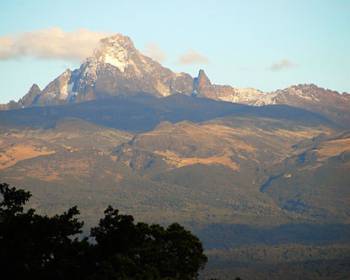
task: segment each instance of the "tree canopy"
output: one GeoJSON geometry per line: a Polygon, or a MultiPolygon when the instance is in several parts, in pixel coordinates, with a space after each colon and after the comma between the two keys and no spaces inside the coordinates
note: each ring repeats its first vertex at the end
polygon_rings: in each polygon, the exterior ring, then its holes
{"type": "Polygon", "coordinates": [[[123,215],[110,206],[105,211],[105,216],[99,220],[99,224],[90,230],[90,235],[82,237],[83,222],[78,219],[79,212],[77,207],[69,208],[66,212],[51,217],[44,215],[37,214],[34,209],[25,210],[25,205],[32,196],[29,192],[11,187],[5,183],[0,185],[0,194],[2,198],[0,204],[0,272],[4,279],[51,279],[55,280],[86,279],[90,280],[129,279],[155,279],[180,279],[184,280],[196,279],[200,270],[204,268],[208,258],[204,255],[202,245],[199,239],[179,224],[175,223],[166,227],[156,224],[136,223],[131,215],[123,215]]]}

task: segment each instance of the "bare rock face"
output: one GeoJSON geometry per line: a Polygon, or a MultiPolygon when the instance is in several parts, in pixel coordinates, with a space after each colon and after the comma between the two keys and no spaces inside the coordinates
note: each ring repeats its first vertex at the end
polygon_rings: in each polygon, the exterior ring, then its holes
{"type": "Polygon", "coordinates": [[[350,123],[350,94],[345,93],[341,94],[339,92],[319,87],[313,84],[300,84],[298,85],[294,85],[282,90],[278,90],[270,94],[274,95],[272,99],[273,104],[286,104],[291,106],[303,108],[315,112],[320,113],[335,121],[336,122],[346,126],[350,123]]]}
{"type": "Polygon", "coordinates": [[[67,69],[67,70],[54,80],[47,85],[39,96],[32,105],[45,105],[58,104],[62,104],[66,103],[69,99],[72,93],[72,85],[73,83],[72,78],[72,74],[71,70],[67,69]]]}
{"type": "Polygon", "coordinates": [[[36,101],[39,96],[40,96],[41,92],[41,91],[38,85],[37,84],[33,84],[27,94],[22,98],[18,102],[20,106],[25,107],[32,105],[30,104],[35,104],[36,101]]]}
{"type": "Polygon", "coordinates": [[[266,93],[253,88],[238,88],[225,85],[220,85],[212,84],[203,70],[200,70],[198,76],[194,78],[193,89],[193,95],[222,101],[258,106],[281,104],[297,107],[309,110],[323,115],[343,126],[349,127],[350,119],[350,94],[342,93],[322,88],[312,84],[306,84],[294,85],[282,90],[266,93]]]}
{"type": "Polygon", "coordinates": [[[205,73],[204,70],[200,70],[198,76],[194,78],[193,89],[193,95],[201,97],[211,98],[212,99],[231,102],[239,103],[243,103],[251,105],[263,105],[268,101],[263,100],[265,95],[260,91],[255,89],[249,88],[236,88],[226,85],[216,85],[211,83],[211,82],[205,73]]]}
{"type": "Polygon", "coordinates": [[[203,69],[202,68],[199,72],[198,77],[194,78],[193,86],[195,94],[196,93],[201,92],[201,91],[211,87],[212,85],[209,79],[203,69]]]}
{"type": "MultiPolygon", "coordinates": [[[[88,59],[79,69],[80,73],[76,86],[77,92],[81,93],[94,91],[96,98],[126,94],[131,94],[141,92],[149,93],[161,97],[177,93],[190,94],[192,91],[192,77],[184,73],[175,73],[159,64],[159,63],[140,53],[134,46],[130,38],[119,34],[102,40],[99,48],[95,50],[94,55],[88,59]]],[[[81,96],[77,96],[82,100],[81,96]]]]}
{"type": "Polygon", "coordinates": [[[88,101],[113,96],[124,94],[147,93],[161,97],[178,93],[190,95],[193,89],[193,78],[189,75],[185,73],[175,73],[168,69],[162,66],[157,62],[139,52],[134,46],[132,41],[129,37],[119,34],[101,40],[99,47],[95,50],[92,56],[86,59],[79,69],[72,71],[68,69],[44,88],[42,92],[36,87],[32,87],[26,96],[19,101],[21,107],[25,107],[39,105],[49,105],[88,101]]]}
{"type": "Polygon", "coordinates": [[[266,93],[253,88],[241,88],[224,85],[212,84],[204,70],[200,70],[198,76],[194,78],[185,73],[175,73],[138,51],[129,37],[120,34],[102,39],[91,57],[87,58],[80,68],[73,71],[68,69],[50,83],[41,91],[37,85],[33,85],[26,95],[17,102],[11,102],[0,106],[0,110],[13,109],[34,106],[54,105],[87,101],[107,98],[120,95],[132,95],[140,93],[147,93],[159,97],[164,97],[175,94],[181,94],[197,96],[222,101],[258,106],[277,104],[284,104],[302,108],[323,114],[335,121],[344,124],[350,123],[350,95],[324,89],[312,84],[306,85],[295,85],[282,90],[266,93]]]}
{"type": "Polygon", "coordinates": [[[28,107],[35,105],[39,97],[40,97],[41,91],[38,85],[37,84],[33,84],[29,90],[18,102],[11,100],[9,103],[5,104],[0,104],[0,111],[3,110],[8,110],[17,109],[21,108],[28,107]]]}

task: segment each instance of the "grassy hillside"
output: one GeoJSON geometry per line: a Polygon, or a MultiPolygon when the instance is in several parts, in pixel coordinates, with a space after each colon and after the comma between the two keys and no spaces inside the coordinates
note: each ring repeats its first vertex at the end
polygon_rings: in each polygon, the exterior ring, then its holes
{"type": "MultiPolygon", "coordinates": [[[[319,275],[321,280],[329,274],[342,276],[348,272],[348,251],[338,250],[335,244],[349,244],[349,187],[349,135],[320,117],[307,122],[297,118],[270,117],[245,114],[222,116],[214,119],[205,113],[209,105],[204,101],[200,110],[186,111],[193,117],[192,121],[173,118],[180,112],[176,111],[184,100],[180,99],[169,107],[161,107],[150,113],[155,119],[129,118],[124,119],[117,111],[115,117],[108,118],[99,111],[88,121],[78,118],[61,119],[59,107],[37,108],[32,110],[48,110],[48,122],[57,117],[47,128],[30,125],[23,129],[25,114],[13,120],[22,127],[3,126],[0,135],[0,180],[33,192],[33,198],[30,206],[42,209],[45,213],[52,214],[62,211],[73,205],[78,205],[87,227],[95,224],[108,203],[140,220],[165,224],[177,221],[194,230],[200,236],[211,256],[206,276],[240,276],[244,279],[256,279],[267,276],[276,279],[291,269],[293,277],[300,277],[294,270],[301,270],[310,280],[319,275]],[[110,127],[125,127],[131,122],[133,129],[143,132],[128,132],[110,127]],[[264,262],[264,255],[273,257],[273,262],[264,262]]],[[[144,102],[152,102],[146,96],[144,102]]],[[[85,103],[74,106],[89,106],[85,103]]]]}

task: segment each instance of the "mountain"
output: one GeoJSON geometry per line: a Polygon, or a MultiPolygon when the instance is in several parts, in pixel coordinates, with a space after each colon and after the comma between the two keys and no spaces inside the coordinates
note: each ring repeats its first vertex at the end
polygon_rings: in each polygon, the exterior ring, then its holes
{"type": "Polygon", "coordinates": [[[349,127],[350,119],[350,114],[349,110],[350,102],[350,94],[345,93],[341,94],[332,90],[321,88],[313,84],[304,84],[302,85],[292,86],[287,89],[275,91],[273,101],[276,104],[287,104],[291,106],[302,108],[315,112],[318,112],[339,123],[346,127],[349,127]]]}
{"type": "Polygon", "coordinates": [[[267,105],[282,104],[301,108],[322,114],[344,126],[349,128],[350,118],[350,114],[349,110],[350,102],[350,94],[345,93],[341,94],[335,91],[324,89],[312,84],[302,84],[289,87],[285,89],[267,93],[262,92],[258,90],[250,88],[235,88],[230,86],[214,85],[212,84],[202,69],[197,78],[194,79],[194,90],[195,96],[204,97],[219,100],[250,105],[259,106],[267,105]]]}
{"type": "Polygon", "coordinates": [[[60,212],[77,204],[88,227],[95,224],[107,205],[112,205],[125,213],[131,214],[138,220],[161,223],[180,222],[195,231],[204,243],[210,256],[208,275],[229,280],[234,274],[249,279],[280,279],[289,274],[289,278],[322,279],[338,279],[349,273],[349,220],[350,120],[349,95],[321,88],[311,84],[294,86],[268,93],[253,89],[241,89],[225,85],[215,85],[202,69],[194,79],[186,73],[175,73],[140,53],[128,37],[117,35],[102,40],[92,56],[76,70],[67,70],[41,90],[35,83],[20,101],[1,106],[0,117],[0,180],[33,192],[33,199],[30,206],[49,214],[60,212]]]}
{"type": "Polygon", "coordinates": [[[350,114],[348,109],[350,105],[350,95],[336,92],[318,87],[312,84],[298,85],[292,86],[285,89],[267,93],[251,88],[239,88],[226,85],[218,85],[211,83],[204,70],[200,70],[198,76],[194,78],[185,73],[175,73],[138,51],[129,37],[119,34],[101,40],[99,47],[95,49],[93,55],[85,60],[78,70],[67,70],[41,90],[34,84],[25,96],[17,102],[13,102],[0,106],[1,110],[37,106],[55,105],[103,99],[123,95],[130,96],[141,92],[160,97],[164,97],[176,94],[190,95],[218,100],[257,106],[280,104],[298,107],[322,114],[344,126],[349,127],[350,119],[350,114]]]}
{"type": "Polygon", "coordinates": [[[258,106],[261,105],[265,105],[274,104],[268,97],[270,96],[258,90],[251,88],[235,88],[230,86],[224,85],[226,86],[212,84],[204,71],[205,70],[200,70],[197,78],[194,79],[194,89],[193,93],[195,96],[204,97],[212,99],[231,102],[235,103],[239,103],[258,106]]]}
{"type": "Polygon", "coordinates": [[[21,107],[26,107],[40,105],[53,105],[92,100],[99,99],[124,94],[133,94],[137,92],[146,92],[158,96],[166,96],[178,93],[191,94],[193,81],[190,75],[183,73],[175,73],[164,67],[150,58],[143,55],[135,48],[133,43],[129,37],[119,34],[101,40],[99,47],[95,50],[92,56],[86,59],[79,69],[72,71],[68,69],[57,78],[49,84],[41,91],[34,86],[31,89],[17,104],[21,107]]]}

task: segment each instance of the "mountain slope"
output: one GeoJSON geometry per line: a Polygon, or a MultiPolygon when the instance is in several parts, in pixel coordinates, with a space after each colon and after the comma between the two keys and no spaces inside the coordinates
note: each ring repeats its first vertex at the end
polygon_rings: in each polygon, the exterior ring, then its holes
{"type": "Polygon", "coordinates": [[[99,47],[95,50],[92,56],[86,59],[79,69],[72,71],[68,69],[45,87],[42,91],[38,90],[34,91],[33,88],[18,102],[18,107],[25,107],[41,105],[54,105],[86,101],[124,94],[132,94],[138,92],[146,92],[158,96],[166,96],[177,93],[191,94],[193,81],[190,75],[183,73],[175,73],[168,69],[162,66],[157,62],[139,52],[134,46],[130,38],[119,34],[101,40],[99,47]]]}
{"type": "Polygon", "coordinates": [[[350,113],[348,109],[350,105],[350,95],[324,89],[311,84],[292,86],[285,89],[267,93],[251,88],[239,88],[226,85],[217,85],[212,83],[203,70],[200,70],[198,76],[194,78],[185,73],[175,73],[138,51],[129,37],[118,34],[101,40],[100,44],[91,57],[87,58],[80,68],[72,71],[68,69],[41,90],[34,84],[25,96],[17,102],[10,102],[9,104],[0,106],[1,110],[37,106],[56,105],[96,100],[123,95],[129,96],[141,92],[160,97],[165,97],[176,94],[190,95],[218,100],[257,106],[279,104],[288,105],[305,109],[322,114],[344,126],[349,128],[350,118],[350,113]]]}
{"type": "Polygon", "coordinates": [[[131,96],[120,96],[87,102],[69,104],[62,106],[55,106],[33,107],[15,110],[0,111],[0,127],[39,127],[43,128],[54,127],[57,121],[68,117],[77,118],[97,124],[118,129],[136,132],[151,130],[163,121],[177,122],[187,120],[194,122],[199,122],[208,120],[219,117],[230,116],[250,116],[289,120],[299,123],[307,123],[316,125],[323,124],[334,127],[334,123],[321,115],[310,112],[305,110],[282,105],[274,105],[258,107],[219,101],[209,99],[183,95],[183,94],[172,95],[164,98],[159,98],[149,95],[140,94],[131,96]]]}
{"type": "Polygon", "coordinates": [[[268,180],[264,182],[261,187],[262,192],[269,194],[283,209],[304,215],[327,221],[332,220],[336,215],[344,221],[349,222],[349,216],[348,206],[350,202],[350,192],[348,187],[350,180],[349,172],[350,168],[350,140],[349,133],[345,133],[337,136],[325,137],[311,141],[304,151],[286,159],[283,163],[274,166],[272,173],[268,180]]]}
{"type": "Polygon", "coordinates": [[[277,104],[283,104],[304,109],[322,114],[344,126],[349,128],[350,118],[350,94],[345,93],[341,94],[335,91],[324,89],[312,84],[304,84],[292,86],[285,89],[267,93],[262,92],[258,90],[250,88],[236,88],[229,86],[225,86],[212,84],[202,69],[197,78],[194,79],[194,92],[195,96],[204,97],[219,100],[250,105],[259,106],[277,104]]]}
{"type": "MultiPolygon", "coordinates": [[[[313,173],[315,163],[306,161],[302,169],[293,165],[293,159],[310,150],[311,139],[320,139],[321,155],[328,155],[337,147],[336,157],[349,149],[349,143],[340,140],[335,143],[327,141],[338,131],[322,123],[301,123],[297,121],[249,116],[233,116],[197,123],[186,121],[176,123],[162,122],[154,129],[136,135],[72,119],[59,121],[54,127],[46,129],[31,129],[3,128],[0,140],[0,174],[1,180],[31,189],[40,202],[50,209],[75,204],[81,205],[84,215],[92,222],[96,216],[91,209],[101,209],[108,203],[114,203],[143,219],[160,221],[175,218],[179,221],[205,223],[222,223],[275,224],[293,221],[347,221],[349,214],[344,211],[348,195],[345,187],[348,179],[344,173],[348,168],[346,155],[335,164],[323,164],[318,174],[313,173]],[[311,211],[295,211],[290,201],[295,199],[297,193],[301,202],[307,204],[311,211]],[[280,178],[275,177],[275,166],[287,166],[280,178]],[[292,180],[301,177],[308,184],[304,186],[292,180]],[[262,189],[269,177],[273,178],[271,185],[262,189]],[[332,198],[320,206],[320,197],[332,198]],[[326,216],[314,215],[320,208],[326,216]],[[345,150],[338,150],[341,141],[345,150]],[[323,184],[318,185],[321,177],[323,184]]],[[[334,161],[333,153],[329,158],[334,161]]]]}

